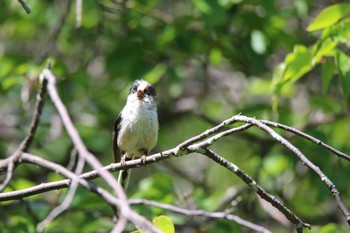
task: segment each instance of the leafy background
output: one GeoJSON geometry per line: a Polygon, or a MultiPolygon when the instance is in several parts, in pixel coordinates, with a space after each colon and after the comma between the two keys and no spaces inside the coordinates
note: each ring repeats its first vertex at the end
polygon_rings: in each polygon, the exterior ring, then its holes
{"type": "MultiPolygon", "coordinates": [[[[295,127],[349,154],[350,125],[348,103],[350,91],[349,20],[350,5],[342,1],[307,1],[206,0],[178,1],[155,0],[135,1],[85,0],[83,4],[81,27],[76,27],[75,1],[44,1],[26,0],[32,11],[27,15],[17,1],[3,0],[1,4],[0,25],[0,156],[4,158],[14,151],[27,131],[38,86],[38,76],[50,58],[53,63],[52,71],[59,77],[58,89],[87,147],[105,164],[111,163],[111,131],[114,119],[125,103],[128,89],[133,80],[143,78],[155,84],[158,94],[160,125],[159,141],[155,152],[170,148],[237,113],[275,121],[295,127]]],[[[133,170],[128,195],[177,205],[187,208],[202,208],[208,210],[223,210],[231,205],[223,200],[229,194],[236,194],[234,214],[266,227],[274,232],[292,232],[293,226],[284,226],[285,221],[279,216],[272,217],[271,211],[241,181],[221,167],[199,155],[194,154],[133,170]]],[[[301,218],[314,226],[310,232],[346,232],[348,227],[337,209],[331,194],[319,178],[309,171],[290,153],[269,137],[253,128],[246,132],[223,139],[211,147],[218,153],[239,166],[269,192],[276,196],[301,218]]],[[[51,224],[46,232],[106,232],[112,228],[111,211],[98,197],[79,189],[70,209],[51,224]]],[[[35,227],[64,196],[67,191],[55,191],[17,201],[0,203],[1,232],[35,232],[35,227]]],[[[41,123],[31,152],[64,165],[69,163],[72,146],[53,107],[47,99],[41,123]]],[[[284,133],[284,135],[326,173],[337,186],[348,207],[350,206],[349,181],[350,164],[303,139],[284,133]]],[[[190,218],[143,206],[134,206],[138,211],[149,218],[164,214],[171,218],[178,232],[248,232],[247,230],[225,220],[208,221],[203,218],[190,218]]],[[[33,166],[21,166],[16,169],[14,177],[6,191],[21,189],[43,182],[58,180],[59,176],[33,166]]]]}

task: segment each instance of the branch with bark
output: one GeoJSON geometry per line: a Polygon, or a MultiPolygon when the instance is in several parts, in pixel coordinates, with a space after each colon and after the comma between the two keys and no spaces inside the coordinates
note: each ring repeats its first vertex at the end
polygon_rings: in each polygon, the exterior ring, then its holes
{"type": "Polygon", "coordinates": [[[142,204],[164,209],[187,216],[204,216],[210,218],[223,218],[259,232],[270,232],[264,228],[225,211],[221,212],[213,212],[202,210],[189,210],[174,206],[155,202],[150,200],[128,200],[122,188],[111,173],[123,169],[134,168],[151,164],[173,157],[179,157],[195,153],[206,156],[238,177],[253,191],[283,214],[290,222],[294,224],[297,232],[302,232],[304,228],[310,228],[310,224],[306,223],[273,195],[268,192],[237,165],[225,159],[209,147],[219,140],[235,133],[249,130],[252,127],[257,127],[269,135],[278,143],[294,154],[305,166],[316,174],[329,190],[346,221],[350,224],[350,215],[335,184],[326,176],[322,170],[308,159],[298,148],[272,129],[276,127],[295,134],[312,142],[331,152],[340,158],[349,161],[350,156],[341,152],[321,141],[294,128],[274,122],[238,115],[232,117],[212,128],[181,143],[172,149],[148,156],[145,161],[138,159],[127,161],[123,167],[120,163],[111,164],[104,167],[87,148],[81,138],[57,92],[56,85],[56,77],[49,69],[45,69],[40,76],[42,86],[39,92],[33,117],[29,132],[16,151],[8,158],[0,161],[0,170],[6,170],[6,177],[0,187],[2,191],[10,182],[15,168],[20,164],[33,164],[58,173],[65,178],[59,181],[44,183],[25,189],[0,193],[0,201],[15,200],[62,188],[70,188],[64,202],[52,211],[49,215],[38,227],[38,231],[42,231],[52,220],[69,207],[78,185],[100,196],[111,206],[119,209],[119,219],[112,231],[121,232],[129,221],[140,228],[152,232],[160,232],[153,224],[133,210],[129,205],[142,204]],[[58,113],[79,157],[78,168],[73,172],[58,164],[35,155],[28,152],[40,121],[40,116],[42,112],[46,91],[58,113]],[[113,192],[107,190],[91,182],[98,177],[102,178],[113,192]],[[89,164],[94,170],[82,174],[85,163],[89,164]],[[242,126],[232,127],[237,123],[244,123],[242,126]]]}

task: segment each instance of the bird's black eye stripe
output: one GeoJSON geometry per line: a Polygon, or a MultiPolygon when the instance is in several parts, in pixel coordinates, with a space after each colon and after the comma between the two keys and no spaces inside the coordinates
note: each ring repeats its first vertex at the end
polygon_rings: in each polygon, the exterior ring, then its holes
{"type": "Polygon", "coordinates": [[[139,85],[139,80],[136,80],[131,87],[129,91],[129,94],[134,93],[136,92],[139,85]]]}
{"type": "Polygon", "coordinates": [[[151,86],[147,86],[147,87],[144,91],[144,93],[152,96],[156,96],[156,92],[154,87],[150,85],[151,86]]]}

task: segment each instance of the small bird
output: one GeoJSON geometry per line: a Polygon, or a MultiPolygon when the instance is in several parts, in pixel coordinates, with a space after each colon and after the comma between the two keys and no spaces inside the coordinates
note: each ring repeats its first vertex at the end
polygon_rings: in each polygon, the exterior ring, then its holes
{"type": "MultiPolygon", "coordinates": [[[[129,94],[127,98],[126,104],[116,118],[112,134],[113,148],[113,154],[115,162],[121,162],[122,166],[125,165],[125,161],[141,157],[142,161],[145,162],[147,156],[151,149],[153,149],[157,142],[159,126],[157,108],[156,92],[154,87],[146,81],[142,80],[136,80],[132,85],[129,91],[129,94]]],[[[130,173],[130,169],[128,170],[123,170],[119,171],[118,182],[126,189],[130,173]]]]}

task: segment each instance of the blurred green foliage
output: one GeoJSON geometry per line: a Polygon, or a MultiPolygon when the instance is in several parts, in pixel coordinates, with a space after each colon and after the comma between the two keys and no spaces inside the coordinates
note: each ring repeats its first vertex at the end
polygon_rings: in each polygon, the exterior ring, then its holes
{"type": "MultiPolygon", "coordinates": [[[[169,1],[161,0],[117,0],[83,1],[81,27],[76,27],[75,1],[42,1],[26,0],[32,12],[27,15],[18,1],[4,0],[1,5],[0,28],[0,159],[12,154],[28,130],[38,86],[38,76],[49,60],[54,61],[52,69],[57,76],[59,92],[87,147],[105,164],[111,163],[111,130],[115,117],[124,105],[129,86],[136,79],[144,78],[155,84],[158,95],[160,123],[159,140],[155,152],[168,149],[237,113],[280,122],[295,127],[348,154],[350,150],[348,141],[350,129],[348,98],[350,94],[349,25],[350,4],[340,3],[330,6],[324,1],[298,0],[294,1],[218,0],[169,1]]],[[[293,232],[293,226],[284,226],[280,217],[274,218],[249,189],[234,175],[201,155],[192,154],[133,171],[128,193],[130,197],[145,198],[186,208],[201,208],[214,211],[222,211],[234,205],[234,214],[266,227],[274,232],[293,232]],[[230,202],[223,201],[231,192],[235,194],[230,202]]],[[[252,128],[245,132],[222,139],[212,146],[217,153],[239,166],[257,181],[261,186],[281,200],[302,219],[314,226],[309,232],[347,232],[348,228],[337,208],[331,194],[317,176],[304,167],[296,157],[267,135],[256,129],[252,128]]],[[[112,210],[98,197],[79,188],[71,207],[48,227],[46,232],[108,232],[112,227],[112,210]]],[[[66,189],[38,195],[19,201],[0,202],[0,232],[36,232],[36,225],[65,197],[66,189]]],[[[66,166],[69,164],[72,146],[48,97],[31,152],[66,166]]],[[[330,177],[340,191],[346,205],[350,208],[349,163],[301,138],[278,131],[295,145],[330,177]]],[[[201,217],[189,218],[151,207],[138,205],[132,207],[149,219],[162,215],[168,216],[175,225],[175,232],[248,232],[250,231],[226,220],[206,220],[201,217]]],[[[60,179],[58,175],[31,165],[19,165],[10,184],[6,191],[19,190],[33,185],[60,179]]],[[[93,182],[105,186],[99,179],[93,182]]]]}

